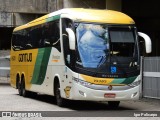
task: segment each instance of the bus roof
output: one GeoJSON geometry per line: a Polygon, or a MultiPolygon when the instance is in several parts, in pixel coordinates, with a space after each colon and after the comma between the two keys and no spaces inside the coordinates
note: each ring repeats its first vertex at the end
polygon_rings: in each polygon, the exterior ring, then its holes
{"type": "Polygon", "coordinates": [[[54,12],[51,13],[36,19],[24,25],[18,27],[13,30],[16,31],[40,24],[47,22],[47,19],[51,18],[55,16],[64,16],[68,18],[70,18],[75,21],[91,22],[100,23],[117,24],[135,24],[134,20],[132,18],[125,14],[121,12],[110,10],[91,9],[77,8],[66,8],[68,9],[64,9],[54,12]]]}

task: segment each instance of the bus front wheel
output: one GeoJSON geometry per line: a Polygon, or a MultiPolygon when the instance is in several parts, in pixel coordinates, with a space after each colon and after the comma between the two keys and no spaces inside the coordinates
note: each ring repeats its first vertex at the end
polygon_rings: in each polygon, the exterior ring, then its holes
{"type": "Polygon", "coordinates": [[[58,106],[63,107],[65,103],[65,100],[61,97],[60,90],[60,84],[58,83],[56,83],[55,88],[55,92],[56,102],[58,106]]]}

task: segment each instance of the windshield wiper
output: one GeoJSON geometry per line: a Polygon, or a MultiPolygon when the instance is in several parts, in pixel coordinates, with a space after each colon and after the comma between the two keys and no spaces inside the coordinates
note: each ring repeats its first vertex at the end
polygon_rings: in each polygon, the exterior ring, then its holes
{"type": "Polygon", "coordinates": [[[101,59],[98,64],[97,67],[98,69],[106,60],[106,54],[105,56],[101,56],[101,59]]]}
{"type": "Polygon", "coordinates": [[[105,56],[101,56],[101,58],[97,66],[97,70],[94,72],[93,76],[96,76],[101,67],[101,66],[106,60],[106,54],[105,56]]]}

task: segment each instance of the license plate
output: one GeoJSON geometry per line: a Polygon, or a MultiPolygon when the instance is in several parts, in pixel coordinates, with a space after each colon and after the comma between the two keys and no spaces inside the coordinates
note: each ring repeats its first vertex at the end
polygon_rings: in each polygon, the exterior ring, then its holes
{"type": "Polygon", "coordinates": [[[106,98],[115,98],[116,96],[116,94],[114,93],[105,93],[104,96],[106,98]]]}

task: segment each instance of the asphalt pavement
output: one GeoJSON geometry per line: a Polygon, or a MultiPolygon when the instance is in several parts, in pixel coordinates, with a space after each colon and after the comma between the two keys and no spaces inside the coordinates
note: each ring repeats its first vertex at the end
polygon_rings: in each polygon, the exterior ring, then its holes
{"type": "MultiPolygon", "coordinates": [[[[18,91],[10,86],[9,81],[10,80],[6,78],[6,82],[3,77],[0,80],[0,112],[5,111],[16,112],[14,111],[23,112],[40,112],[44,118],[36,118],[36,120],[40,120],[38,119],[45,120],[52,119],[52,117],[56,117],[56,120],[67,119],[73,119],[80,120],[84,119],[87,120],[91,120],[91,118],[97,120],[106,120],[106,118],[112,120],[131,120],[132,119],[135,120],[135,118],[139,117],[143,120],[150,119],[152,120],[151,117],[147,117],[147,115],[160,115],[160,100],[156,99],[143,98],[143,99],[136,101],[122,101],[120,104],[119,108],[115,109],[110,109],[107,103],[108,102],[91,102],[75,101],[71,101],[64,107],[58,107],[56,104],[55,99],[54,97],[40,94],[40,95],[33,97],[25,98],[21,96],[18,95],[18,91]],[[146,115],[145,119],[140,115],[146,115]],[[123,117],[124,118],[119,118],[119,117],[123,117]],[[131,119],[130,118],[127,117],[131,117],[131,119]]],[[[154,120],[159,120],[159,117],[154,116],[154,120]]],[[[20,120],[22,119],[17,118],[14,118],[14,120],[20,120]]],[[[7,120],[4,118],[2,118],[2,120],[7,120]]],[[[1,120],[1,113],[0,115],[0,120],[1,120]]],[[[35,118],[31,118],[29,119],[33,119],[35,118]]]]}

